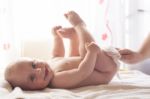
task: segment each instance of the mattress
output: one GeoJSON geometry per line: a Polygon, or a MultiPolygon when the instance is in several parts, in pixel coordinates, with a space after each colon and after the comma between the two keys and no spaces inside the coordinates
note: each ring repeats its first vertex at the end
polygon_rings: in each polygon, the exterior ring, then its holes
{"type": "Polygon", "coordinates": [[[18,87],[17,87],[12,90],[12,89],[8,82],[6,82],[3,78],[3,72],[0,73],[0,95],[1,99],[17,99],[15,98],[24,99],[145,99],[150,98],[150,76],[143,73],[139,71],[131,70],[133,71],[130,70],[126,71],[120,71],[118,72],[119,76],[115,76],[109,84],[103,85],[88,86],[74,89],[59,89],[45,88],[44,90],[34,91],[25,91],[18,87]]]}

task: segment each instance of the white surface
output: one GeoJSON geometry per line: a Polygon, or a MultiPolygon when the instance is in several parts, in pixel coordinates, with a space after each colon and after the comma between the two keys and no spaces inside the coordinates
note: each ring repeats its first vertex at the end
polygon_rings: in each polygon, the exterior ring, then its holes
{"type": "MultiPolygon", "coordinates": [[[[3,99],[12,99],[16,98],[35,99],[142,99],[149,98],[150,96],[150,76],[144,74],[138,71],[122,71],[120,72],[119,72],[121,79],[119,79],[116,77],[114,77],[114,78],[110,84],[106,85],[101,85],[84,87],[71,90],[59,89],[55,89],[47,88],[43,90],[39,91],[24,91],[17,87],[13,90],[9,92],[8,89],[3,86],[0,87],[0,97],[3,99]]],[[[1,75],[2,77],[2,74],[1,75]]],[[[2,80],[1,81],[2,83],[2,80]]]]}

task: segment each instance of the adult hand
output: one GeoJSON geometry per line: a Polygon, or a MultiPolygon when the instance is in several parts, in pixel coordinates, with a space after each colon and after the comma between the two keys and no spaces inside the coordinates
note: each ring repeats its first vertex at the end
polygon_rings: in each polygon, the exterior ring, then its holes
{"type": "Polygon", "coordinates": [[[143,60],[143,58],[142,54],[141,54],[137,52],[131,51],[133,50],[125,49],[120,49],[122,50],[118,49],[119,52],[121,56],[120,60],[126,63],[131,64],[137,63],[143,60]]]}

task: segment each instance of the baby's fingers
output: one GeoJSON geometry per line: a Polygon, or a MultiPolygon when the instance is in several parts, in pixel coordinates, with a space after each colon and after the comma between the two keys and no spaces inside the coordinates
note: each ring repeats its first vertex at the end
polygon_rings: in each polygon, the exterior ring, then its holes
{"type": "Polygon", "coordinates": [[[85,48],[87,49],[90,44],[88,41],[86,44],[85,42],[85,48]]]}

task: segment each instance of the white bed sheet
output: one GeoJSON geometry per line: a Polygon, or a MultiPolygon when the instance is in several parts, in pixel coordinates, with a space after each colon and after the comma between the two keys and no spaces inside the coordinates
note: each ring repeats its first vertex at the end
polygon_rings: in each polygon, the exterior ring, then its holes
{"type": "Polygon", "coordinates": [[[21,88],[17,87],[13,90],[11,90],[11,88],[7,82],[3,80],[3,73],[0,74],[0,98],[3,99],[14,99],[18,98],[28,99],[149,99],[150,97],[150,76],[147,75],[139,71],[119,71],[120,79],[116,76],[114,78],[111,82],[110,84],[106,85],[88,86],[70,90],[62,89],[55,89],[47,88],[43,90],[39,91],[23,91],[21,88]]]}

